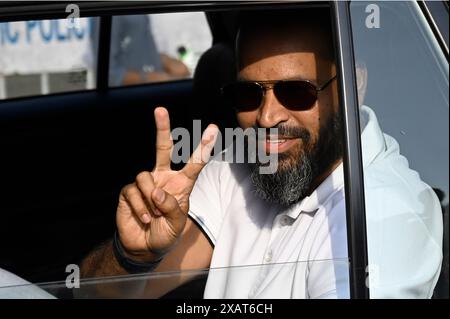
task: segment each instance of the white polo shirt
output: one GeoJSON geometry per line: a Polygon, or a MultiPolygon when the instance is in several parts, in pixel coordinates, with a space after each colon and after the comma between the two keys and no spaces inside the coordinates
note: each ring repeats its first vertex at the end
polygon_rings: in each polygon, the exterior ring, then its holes
{"type": "Polygon", "coordinates": [[[206,232],[215,246],[204,298],[348,298],[348,273],[343,172],[342,164],[308,197],[286,210],[263,201],[255,195],[248,171],[243,164],[232,164],[212,159],[202,172],[191,195],[190,206],[190,215],[206,232]]]}
{"type": "Polygon", "coordinates": [[[395,139],[381,131],[375,113],[368,106],[362,106],[360,114],[363,130],[361,136],[364,173],[364,180],[370,280],[370,298],[430,298],[439,278],[443,255],[442,245],[443,241],[443,230],[442,211],[439,200],[430,186],[423,182],[417,172],[409,168],[408,160],[400,154],[400,147],[395,139]]]}
{"type": "MultiPolygon", "coordinates": [[[[203,229],[215,246],[204,296],[206,298],[349,298],[349,265],[348,260],[343,168],[342,164],[335,169],[310,196],[285,210],[262,200],[255,195],[249,173],[244,164],[235,164],[212,159],[202,171],[196,183],[190,198],[190,215],[203,229]]],[[[398,145],[393,138],[382,133],[374,113],[364,105],[361,110],[363,131],[362,136],[369,245],[369,263],[376,265],[371,288],[371,298],[396,297],[429,297],[439,274],[441,258],[442,224],[439,202],[429,187],[421,181],[417,173],[409,169],[406,159],[399,154],[398,145]],[[422,259],[422,264],[417,264],[422,259]]]]}

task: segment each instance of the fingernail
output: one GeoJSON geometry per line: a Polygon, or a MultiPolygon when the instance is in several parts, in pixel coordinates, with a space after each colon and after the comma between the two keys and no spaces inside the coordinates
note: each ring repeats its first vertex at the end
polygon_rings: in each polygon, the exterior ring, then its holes
{"type": "Polygon", "coordinates": [[[156,188],[154,192],[154,195],[156,202],[161,203],[164,201],[164,197],[165,195],[164,191],[160,190],[162,189],[156,188]]]}
{"type": "Polygon", "coordinates": [[[216,135],[218,130],[217,127],[211,126],[213,127],[207,127],[204,132],[202,137],[202,141],[205,143],[210,141],[214,139],[215,135],[216,135]]]}
{"type": "Polygon", "coordinates": [[[147,224],[148,223],[150,222],[150,216],[147,214],[143,214],[141,218],[143,222],[147,224]]]}

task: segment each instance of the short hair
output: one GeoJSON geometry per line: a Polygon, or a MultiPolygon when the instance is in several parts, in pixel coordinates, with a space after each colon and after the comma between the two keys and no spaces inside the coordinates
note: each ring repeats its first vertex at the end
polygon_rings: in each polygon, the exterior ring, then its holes
{"type": "Polygon", "coordinates": [[[250,30],[259,29],[262,33],[266,30],[273,30],[294,27],[304,27],[321,33],[324,37],[326,48],[326,54],[325,58],[331,61],[335,61],[331,21],[331,15],[329,7],[308,7],[294,10],[279,9],[275,10],[263,10],[242,11],[238,16],[238,26],[235,39],[235,44],[236,60],[239,61],[239,39],[243,32],[250,30]]]}

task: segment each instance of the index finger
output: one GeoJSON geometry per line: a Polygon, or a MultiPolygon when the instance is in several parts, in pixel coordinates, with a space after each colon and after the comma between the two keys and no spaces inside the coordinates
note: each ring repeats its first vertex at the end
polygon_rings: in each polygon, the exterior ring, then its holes
{"type": "Polygon", "coordinates": [[[199,174],[202,169],[206,164],[211,156],[211,152],[214,147],[219,131],[218,127],[216,125],[210,124],[205,130],[202,137],[200,144],[199,144],[189,160],[189,161],[182,170],[185,175],[192,180],[196,180],[199,174]]]}
{"type": "Polygon", "coordinates": [[[173,147],[173,142],[171,136],[170,124],[170,120],[168,112],[164,107],[157,107],[154,111],[155,120],[156,128],[156,160],[155,169],[165,170],[166,169],[170,169],[171,154],[173,147]]]}

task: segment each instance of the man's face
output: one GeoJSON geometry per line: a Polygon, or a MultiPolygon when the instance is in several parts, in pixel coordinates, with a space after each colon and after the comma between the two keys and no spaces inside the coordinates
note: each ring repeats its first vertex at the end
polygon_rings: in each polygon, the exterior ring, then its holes
{"type": "MultiPolygon", "coordinates": [[[[282,140],[278,143],[265,143],[266,152],[276,152],[279,156],[279,161],[278,171],[275,175],[285,174],[296,167],[301,170],[305,168],[300,166],[317,165],[316,172],[304,173],[308,175],[313,175],[303,188],[309,188],[332,164],[322,157],[336,157],[336,154],[326,155],[326,150],[333,141],[342,137],[330,136],[338,122],[338,102],[336,81],[332,81],[324,90],[319,92],[317,101],[307,110],[294,110],[286,108],[277,98],[272,89],[268,89],[260,106],[254,110],[237,113],[238,124],[244,129],[253,127],[266,128],[278,128],[279,136],[270,136],[271,139],[282,140]],[[300,163],[306,155],[309,164],[300,163]],[[323,165],[317,164],[321,160],[323,165]]],[[[324,39],[310,31],[294,30],[279,30],[272,32],[248,32],[241,35],[240,43],[238,79],[248,81],[261,81],[298,79],[309,80],[317,86],[321,86],[336,74],[334,63],[327,57],[329,46],[323,44],[324,39]]],[[[283,176],[274,177],[279,182],[286,181],[283,176]]],[[[306,195],[304,189],[297,195],[302,198],[306,195]]],[[[294,183],[302,176],[298,176],[290,181],[294,183]]],[[[274,178],[261,176],[256,179],[274,178]]],[[[292,198],[288,202],[299,200],[292,198]]],[[[262,182],[267,185],[267,180],[262,182]]],[[[335,158],[329,160],[335,162],[335,158]]]]}

